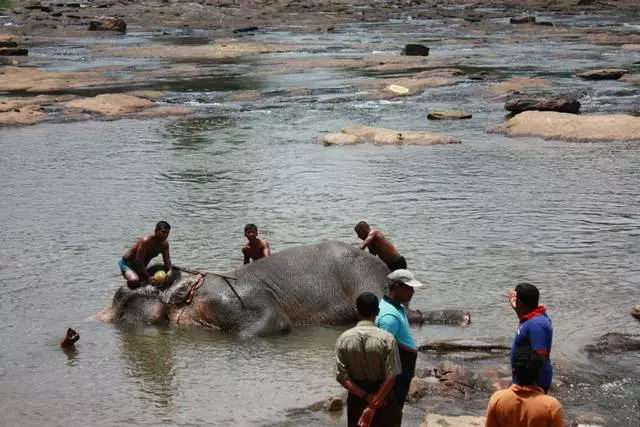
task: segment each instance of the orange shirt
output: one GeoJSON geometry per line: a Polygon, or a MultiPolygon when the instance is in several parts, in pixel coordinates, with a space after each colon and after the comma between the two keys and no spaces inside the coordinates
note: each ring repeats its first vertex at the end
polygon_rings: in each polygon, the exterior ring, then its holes
{"type": "Polygon", "coordinates": [[[485,427],[564,427],[564,415],[560,403],[554,398],[545,394],[543,390],[536,386],[525,386],[513,385],[507,389],[498,391],[493,394],[489,402],[485,427]]]}

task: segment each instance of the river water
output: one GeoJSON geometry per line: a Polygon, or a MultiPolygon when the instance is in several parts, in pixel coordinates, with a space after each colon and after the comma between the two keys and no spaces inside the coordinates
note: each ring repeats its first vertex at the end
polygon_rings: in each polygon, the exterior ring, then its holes
{"type": "MultiPolygon", "coordinates": [[[[121,281],[116,262],[130,244],[161,219],[171,222],[171,254],[176,265],[224,270],[242,264],[243,224],[254,221],[275,252],[296,245],[332,239],[355,242],[354,224],[363,218],[387,233],[427,288],[414,296],[413,307],[423,309],[460,308],[472,312],[470,328],[426,327],[414,331],[418,339],[491,337],[510,341],[516,321],[503,295],[520,280],[537,284],[555,326],[554,357],[562,365],[593,371],[582,392],[565,392],[567,412],[592,411],[619,425],[637,425],[640,393],[633,360],[624,372],[595,366],[579,349],[607,331],[638,332],[638,325],[628,314],[640,298],[640,145],[631,143],[570,144],[531,138],[510,139],[484,131],[503,120],[502,103],[477,96],[487,81],[467,80],[454,87],[430,89],[415,97],[391,101],[365,101],[349,98],[351,73],[321,70],[249,80],[235,77],[242,64],[226,65],[229,74],[214,82],[154,85],[170,92],[173,102],[200,106],[203,114],[189,118],[58,123],[0,130],[0,222],[3,227],[0,260],[0,404],[3,425],[210,425],[223,426],[307,424],[291,419],[288,409],[300,408],[341,391],[333,376],[333,344],[344,328],[301,327],[288,336],[242,340],[208,331],[185,328],[127,328],[94,322],[90,317],[107,305],[121,281]],[[370,145],[326,148],[312,142],[315,136],[354,123],[394,128],[426,130],[461,138],[461,145],[428,147],[381,147],[370,145]],[[473,113],[472,121],[427,122],[427,111],[462,108],[473,113]],[[257,102],[221,102],[224,95],[236,88],[255,88],[266,95],[257,102]],[[64,353],[56,345],[68,326],[82,335],[76,352],[64,353]],[[281,88],[311,87],[311,96],[281,96],[281,88]]],[[[498,33],[479,46],[469,34],[467,44],[434,46],[441,58],[461,61],[499,76],[549,76],[554,82],[553,92],[579,94],[585,113],[629,111],[640,104],[639,88],[619,82],[582,82],[571,77],[577,71],[605,66],[639,67],[638,54],[608,46],[560,43],[540,37],[513,45],[498,33]]],[[[255,35],[258,40],[308,43],[309,51],[294,56],[352,56],[370,52],[347,48],[352,42],[402,45],[402,40],[424,40],[425,25],[434,39],[455,36],[457,21],[445,22],[404,22],[401,32],[397,22],[355,26],[338,34],[300,35],[279,31],[255,35]]],[[[63,44],[34,48],[34,60],[52,69],[73,69],[81,48],[63,44]]],[[[557,16],[557,22],[567,26],[589,25],[638,32],[637,23],[619,17],[557,16]]],[[[417,425],[421,410],[408,406],[408,425],[417,425]]],[[[314,425],[342,423],[339,419],[317,416],[314,425]]],[[[131,33],[131,40],[153,39],[151,34],[131,33]]],[[[466,412],[481,414],[477,405],[466,412]]]]}

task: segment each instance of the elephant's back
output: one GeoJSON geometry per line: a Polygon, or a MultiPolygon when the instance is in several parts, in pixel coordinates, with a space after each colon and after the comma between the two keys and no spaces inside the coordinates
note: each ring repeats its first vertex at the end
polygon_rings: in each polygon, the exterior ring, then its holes
{"type": "Polygon", "coordinates": [[[260,260],[237,271],[239,280],[252,286],[261,287],[273,297],[294,323],[345,323],[355,317],[354,307],[355,299],[361,292],[370,291],[381,297],[389,270],[383,262],[366,252],[345,243],[337,241],[329,241],[318,244],[299,246],[275,253],[271,257],[260,260]]]}

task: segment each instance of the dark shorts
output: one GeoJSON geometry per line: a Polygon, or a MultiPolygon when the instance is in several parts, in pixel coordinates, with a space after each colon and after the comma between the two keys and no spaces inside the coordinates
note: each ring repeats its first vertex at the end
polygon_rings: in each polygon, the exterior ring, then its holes
{"type": "Polygon", "coordinates": [[[407,269],[407,264],[405,258],[401,256],[397,258],[391,263],[387,264],[390,270],[393,271],[400,269],[407,269]]]}

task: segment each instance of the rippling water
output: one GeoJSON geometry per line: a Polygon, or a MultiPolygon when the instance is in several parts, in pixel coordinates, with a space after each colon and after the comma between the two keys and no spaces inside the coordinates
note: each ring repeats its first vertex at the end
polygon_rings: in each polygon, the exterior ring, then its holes
{"type": "MultiPolygon", "coordinates": [[[[202,117],[159,120],[50,124],[18,129],[0,129],[0,218],[4,244],[0,246],[0,406],[4,425],[249,425],[266,425],[286,420],[285,409],[305,406],[341,390],[333,378],[333,345],[342,328],[302,328],[285,337],[243,340],[194,329],[123,328],[94,322],[89,318],[107,304],[121,281],[116,261],[130,244],[162,218],[172,223],[171,251],[174,264],[223,270],[242,264],[243,224],[255,221],[274,251],[327,239],[356,242],[353,225],[364,218],[387,233],[419,277],[430,285],[414,297],[413,307],[426,309],[461,308],[471,311],[473,324],[465,329],[426,327],[415,332],[419,339],[469,337],[511,338],[515,319],[503,294],[523,279],[538,284],[555,326],[554,352],[558,361],[584,361],[579,348],[606,331],[638,331],[628,312],[640,301],[640,145],[623,143],[570,144],[534,139],[509,139],[485,132],[486,127],[502,121],[502,103],[485,101],[476,94],[485,82],[471,82],[453,87],[427,90],[423,95],[395,102],[333,101],[268,98],[255,104],[215,102],[216,93],[202,91],[174,92],[174,97],[207,107],[202,117]],[[462,145],[425,148],[360,146],[325,148],[312,142],[313,137],[351,123],[431,131],[462,138],[462,145]],[[473,111],[474,119],[462,122],[426,122],[427,111],[462,108],[473,111]],[[65,354],[56,345],[68,325],[82,334],[77,352],[65,354]]],[[[612,83],[581,84],[569,78],[575,70],[600,65],[599,47],[530,44],[497,46],[501,56],[483,57],[483,65],[511,75],[564,70],[554,81],[555,90],[584,93],[585,110],[622,111],[638,101],[638,88],[612,83]],[[546,63],[539,60],[556,51],[546,63]]],[[[296,76],[293,86],[312,87],[329,94],[345,90],[340,74],[314,70],[296,76]]],[[[620,391],[618,403],[595,405],[595,410],[627,420],[638,406],[624,407],[619,401],[637,401],[638,395],[620,391]]],[[[383,37],[381,28],[357,29],[367,43],[383,37]]],[[[258,82],[263,91],[287,86],[284,77],[258,82]]],[[[609,50],[606,61],[626,63],[630,53],[609,50]]],[[[443,48],[442,56],[466,55],[464,46],[443,48]]],[[[626,390],[621,383],[611,383],[602,390],[626,390]]],[[[352,34],[334,36],[343,44],[352,34]]],[[[593,410],[584,400],[571,403],[593,410]]],[[[469,53],[484,56],[469,45],[469,53]]]]}

